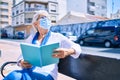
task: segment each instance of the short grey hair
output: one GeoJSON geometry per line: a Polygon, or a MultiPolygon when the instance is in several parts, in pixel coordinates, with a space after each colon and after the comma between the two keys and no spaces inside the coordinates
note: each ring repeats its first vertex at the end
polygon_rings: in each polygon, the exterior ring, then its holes
{"type": "Polygon", "coordinates": [[[45,16],[49,18],[49,15],[47,11],[45,10],[39,10],[38,12],[37,10],[33,17],[32,23],[33,23],[39,19],[41,15],[42,16],[45,16]]]}

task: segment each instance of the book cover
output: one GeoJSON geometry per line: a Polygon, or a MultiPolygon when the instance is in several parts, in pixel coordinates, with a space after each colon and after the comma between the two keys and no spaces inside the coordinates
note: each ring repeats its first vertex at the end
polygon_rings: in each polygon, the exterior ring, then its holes
{"type": "Polygon", "coordinates": [[[52,56],[54,48],[55,49],[59,47],[59,43],[49,44],[50,45],[39,46],[32,44],[25,43],[21,43],[20,45],[22,53],[24,60],[35,66],[39,66],[40,67],[55,63],[58,63],[59,61],[59,59],[57,58],[53,58],[52,56]]]}

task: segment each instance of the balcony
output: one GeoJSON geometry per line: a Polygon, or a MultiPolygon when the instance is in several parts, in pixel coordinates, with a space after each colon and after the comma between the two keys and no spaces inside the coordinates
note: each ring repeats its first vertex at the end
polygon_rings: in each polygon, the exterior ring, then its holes
{"type": "Polygon", "coordinates": [[[25,9],[26,13],[28,10],[28,12],[31,11],[37,11],[41,10],[45,10],[47,9],[39,8],[27,8],[25,9]]]}
{"type": "MultiPolygon", "coordinates": [[[[34,2],[41,2],[48,3],[49,0],[34,0],[34,2]]],[[[31,2],[29,1],[33,2],[33,0],[24,0],[29,2],[31,2]]]]}
{"type": "Polygon", "coordinates": [[[5,22],[9,22],[9,19],[7,18],[1,18],[1,21],[5,22]]]}
{"type": "Polygon", "coordinates": [[[8,15],[8,12],[1,12],[1,15],[8,15]]]}
{"type": "Polygon", "coordinates": [[[4,5],[0,5],[0,8],[3,9],[8,9],[8,6],[4,5]]]}

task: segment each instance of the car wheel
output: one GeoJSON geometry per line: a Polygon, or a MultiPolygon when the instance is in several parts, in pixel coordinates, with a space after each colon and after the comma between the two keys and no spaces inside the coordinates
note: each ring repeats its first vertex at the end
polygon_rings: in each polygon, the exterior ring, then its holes
{"type": "Polygon", "coordinates": [[[104,46],[107,48],[111,47],[111,45],[112,45],[110,41],[105,41],[104,46]]]}
{"type": "Polygon", "coordinates": [[[80,40],[79,43],[80,45],[84,45],[84,41],[82,40],[80,40]]]}

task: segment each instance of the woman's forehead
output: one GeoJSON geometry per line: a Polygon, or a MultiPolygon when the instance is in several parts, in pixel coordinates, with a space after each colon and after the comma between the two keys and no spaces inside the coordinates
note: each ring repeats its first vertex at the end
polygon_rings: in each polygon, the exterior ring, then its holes
{"type": "Polygon", "coordinates": [[[47,15],[45,14],[40,14],[39,16],[41,17],[46,16],[47,18],[47,15]]]}

